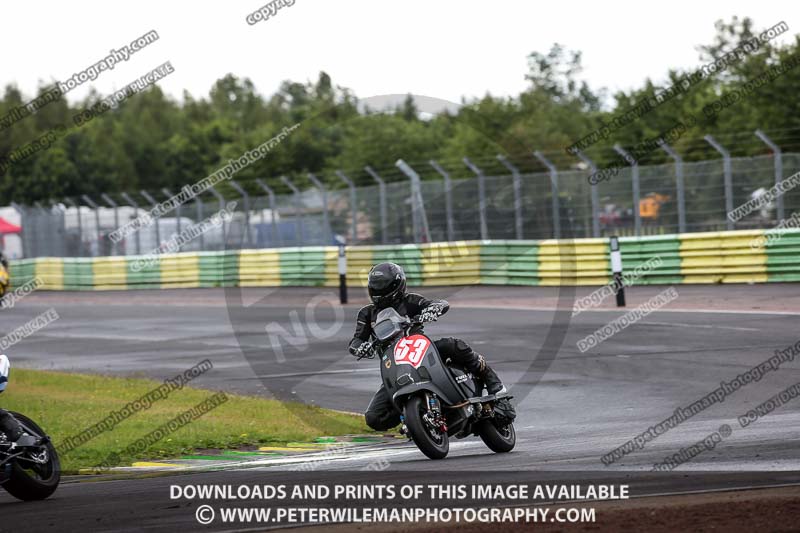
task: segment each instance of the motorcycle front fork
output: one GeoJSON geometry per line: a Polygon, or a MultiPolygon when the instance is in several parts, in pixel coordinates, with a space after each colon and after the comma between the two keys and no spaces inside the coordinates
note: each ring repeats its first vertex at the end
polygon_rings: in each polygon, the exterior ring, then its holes
{"type": "Polygon", "coordinates": [[[426,398],[429,411],[426,415],[426,422],[443,433],[447,433],[447,427],[445,418],[442,413],[440,403],[437,397],[433,394],[427,393],[426,398]]]}
{"type": "MultiPolygon", "coordinates": [[[[428,393],[425,396],[428,410],[422,417],[425,422],[432,427],[446,434],[448,430],[446,424],[446,420],[441,411],[441,406],[439,400],[435,395],[428,393]]],[[[400,414],[400,419],[401,425],[400,434],[410,438],[404,415],[400,414]]]]}
{"type": "Polygon", "coordinates": [[[405,420],[404,415],[401,414],[400,417],[401,426],[400,429],[400,434],[409,438],[410,439],[411,437],[406,424],[405,425],[405,420]]]}

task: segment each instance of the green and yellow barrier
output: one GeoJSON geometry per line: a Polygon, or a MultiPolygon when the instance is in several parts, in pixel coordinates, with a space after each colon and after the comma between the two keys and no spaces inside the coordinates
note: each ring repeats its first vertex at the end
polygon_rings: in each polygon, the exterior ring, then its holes
{"type": "Polygon", "coordinates": [[[281,274],[281,258],[278,250],[241,250],[239,253],[239,264],[238,275],[239,285],[243,287],[251,287],[280,286],[282,281],[281,274]]]}
{"type": "Polygon", "coordinates": [[[93,266],[94,260],[91,258],[63,258],[63,268],[64,290],[94,290],[94,270],[93,266]]]}
{"type": "Polygon", "coordinates": [[[768,281],[766,252],[763,248],[753,249],[752,243],[764,234],[763,230],[720,232],[685,234],[680,237],[681,273],[683,277],[683,283],[748,283],[768,281]]]}
{"type": "Polygon", "coordinates": [[[681,267],[680,244],[679,235],[658,235],[658,236],[634,237],[621,237],[619,240],[624,272],[627,274],[626,278],[629,284],[634,285],[669,284],[683,284],[683,277],[681,267]]]}
{"type": "Polygon", "coordinates": [[[555,286],[566,285],[602,285],[610,282],[610,269],[608,245],[608,239],[598,238],[591,239],[557,240],[539,241],[538,258],[539,284],[555,286]]]}
{"type": "Polygon", "coordinates": [[[771,282],[795,282],[800,281],[800,231],[779,233],[775,230],[767,230],[761,240],[762,246],[766,249],[767,259],[767,280],[771,282]]]}
{"type": "Polygon", "coordinates": [[[9,264],[10,288],[18,287],[34,279],[36,274],[35,273],[36,264],[35,260],[11,260],[9,264]]]}
{"type": "MultiPolygon", "coordinates": [[[[11,261],[12,285],[18,286],[36,277],[42,279],[44,290],[117,290],[154,288],[319,286],[338,287],[338,248],[331,246],[164,254],[151,261],[145,256],[83,258],[40,258],[11,261]]],[[[468,241],[396,245],[352,246],[346,248],[347,275],[349,286],[365,287],[369,270],[376,263],[390,261],[400,264],[406,271],[409,286],[486,285],[583,285],[598,286],[611,282],[608,238],[590,239],[526,241],[468,241]]],[[[741,231],[626,237],[619,238],[624,270],[631,284],[759,283],[800,281],[800,230],[749,230],[741,231]]]]}

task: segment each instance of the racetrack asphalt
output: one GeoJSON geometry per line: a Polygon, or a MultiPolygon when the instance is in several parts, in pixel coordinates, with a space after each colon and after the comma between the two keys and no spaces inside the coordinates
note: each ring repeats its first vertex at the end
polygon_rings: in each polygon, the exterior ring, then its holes
{"type": "MultiPolygon", "coordinates": [[[[627,309],[616,310],[611,299],[598,308],[570,317],[573,299],[588,295],[592,288],[576,288],[574,294],[552,288],[485,287],[424,289],[424,295],[448,298],[453,309],[425,331],[431,336],[459,336],[483,353],[517,397],[517,448],[510,454],[494,455],[476,437],[453,443],[447,460],[432,462],[404,441],[321,465],[320,469],[356,472],[377,458],[388,459],[389,471],[404,479],[422,471],[483,472],[486,477],[543,476],[579,479],[595,476],[638,481],[640,494],[667,493],[682,490],[800,482],[796,441],[800,424],[800,400],[792,400],[743,429],[736,418],[800,380],[800,361],[791,361],[747,384],[607,467],[600,457],[728,381],[800,341],[800,284],[769,285],[677,286],[678,298],[585,352],[579,350],[576,342],[657,294],[667,287],[629,287],[627,309]],[[726,423],[733,433],[671,474],[648,473],[654,464],[707,436],[726,423]],[[531,369],[531,363],[546,340],[563,337],[549,367],[544,357],[531,369]]],[[[380,381],[377,361],[356,361],[345,352],[358,308],[365,303],[362,291],[350,291],[355,302],[339,308],[334,290],[281,288],[59,293],[37,292],[0,314],[3,335],[53,306],[61,318],[7,350],[14,366],[166,379],[209,357],[215,368],[192,383],[196,387],[296,400],[347,411],[362,412],[380,381]]],[[[169,501],[168,485],[175,482],[256,483],[282,467],[261,468],[244,472],[218,472],[163,478],[64,484],[49,502],[22,504],[0,492],[0,531],[13,521],[38,524],[34,530],[63,531],[65,524],[97,530],[136,530],[138,525],[169,530],[196,525],[190,504],[169,501]]]]}

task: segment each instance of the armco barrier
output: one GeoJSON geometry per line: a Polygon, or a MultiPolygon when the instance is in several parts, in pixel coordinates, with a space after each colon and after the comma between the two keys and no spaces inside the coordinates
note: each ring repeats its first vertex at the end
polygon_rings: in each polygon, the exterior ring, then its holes
{"type": "Polygon", "coordinates": [[[42,284],[41,288],[52,290],[64,290],[64,279],[63,262],[57,258],[37,258],[35,264],[35,276],[41,279],[42,284]]]}
{"type": "Polygon", "coordinates": [[[686,234],[681,236],[680,244],[681,272],[683,276],[683,283],[715,283],[764,282],[768,281],[767,264],[767,253],[763,248],[754,250],[750,244],[764,234],[761,230],[747,231],[700,233],[686,234]]]}
{"type": "Polygon", "coordinates": [[[591,239],[561,240],[550,240],[540,241],[538,251],[538,266],[539,284],[555,286],[564,285],[602,285],[608,282],[610,274],[609,251],[609,239],[593,238],[591,239]]]}
{"type": "Polygon", "coordinates": [[[12,286],[20,286],[35,278],[35,271],[36,267],[35,260],[11,260],[9,266],[10,282],[12,286]]]}
{"type": "Polygon", "coordinates": [[[66,258],[62,260],[63,264],[63,268],[64,290],[92,290],[94,286],[93,258],[66,258]]]}
{"type": "Polygon", "coordinates": [[[633,273],[637,266],[643,265],[652,259],[659,258],[660,262],[651,270],[642,269],[642,275],[638,277],[627,276],[627,280],[633,285],[666,284],[683,284],[683,279],[681,267],[680,244],[680,238],[676,235],[665,235],[667,236],[623,237],[619,239],[623,265],[623,271],[629,274],[633,273]]]}
{"type": "MultiPolygon", "coordinates": [[[[143,261],[144,257],[44,258],[16,260],[11,263],[12,284],[18,286],[35,277],[42,278],[44,290],[107,290],[161,288],[292,286],[338,286],[338,249],[334,246],[164,254],[155,262],[143,261]]],[[[591,239],[526,241],[467,241],[405,245],[352,246],[347,248],[348,283],[352,286],[365,287],[369,268],[378,262],[391,261],[401,264],[407,273],[409,286],[476,285],[602,285],[610,282],[609,239],[591,239]]],[[[660,259],[652,270],[641,269],[640,276],[627,278],[634,284],[747,283],[800,281],[800,229],[785,232],[754,230],[619,238],[624,271],[631,274],[636,267],[656,258],[660,259]]]]}
{"type": "Polygon", "coordinates": [[[528,241],[489,241],[481,244],[479,250],[480,283],[488,285],[538,285],[538,265],[537,261],[538,247],[537,243],[528,241]]]}
{"type": "Polygon", "coordinates": [[[763,239],[766,239],[765,247],[767,251],[767,269],[768,281],[781,282],[793,282],[800,281],[800,232],[790,233],[785,233],[778,238],[778,233],[773,230],[766,231],[763,239]],[[771,237],[777,238],[772,241],[771,237]]]}

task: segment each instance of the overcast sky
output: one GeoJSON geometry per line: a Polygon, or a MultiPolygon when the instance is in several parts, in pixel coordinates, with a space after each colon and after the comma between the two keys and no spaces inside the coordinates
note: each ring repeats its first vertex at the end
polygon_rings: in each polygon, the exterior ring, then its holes
{"type": "Polygon", "coordinates": [[[515,96],[526,87],[527,55],[533,51],[547,52],[554,41],[583,52],[584,77],[593,88],[626,89],[640,86],[646,77],[663,80],[669,67],[699,66],[697,44],[709,43],[715,34],[714,21],[735,15],[753,17],[759,30],[784,20],[791,30],[777,40],[787,42],[800,29],[800,11],[794,1],[749,0],[648,2],[631,0],[611,2],[582,1],[374,0],[297,0],[265,21],[250,26],[244,18],[267,2],[246,0],[216,1],[139,0],[127,3],[5,0],[0,8],[2,27],[0,34],[0,86],[15,83],[31,97],[40,83],[64,79],[102,59],[111,48],[118,48],[152,29],[157,31],[161,38],[111,71],[69,93],[70,100],[84,98],[91,82],[102,95],[126,84],[165,61],[171,61],[176,72],[159,82],[163,90],[179,100],[184,89],[197,97],[205,96],[214,81],[228,73],[251,78],[261,93],[270,96],[283,80],[314,81],[320,69],[330,73],[335,84],[350,88],[361,98],[385,94],[409,93],[457,102],[486,94],[515,96]]]}

